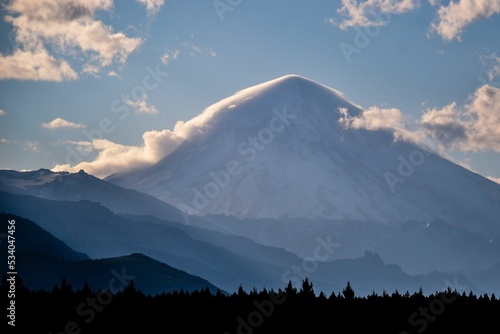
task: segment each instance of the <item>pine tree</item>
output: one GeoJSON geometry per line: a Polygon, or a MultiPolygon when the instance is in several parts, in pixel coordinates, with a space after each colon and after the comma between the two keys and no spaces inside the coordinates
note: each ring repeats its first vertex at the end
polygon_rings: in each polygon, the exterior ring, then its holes
{"type": "Polygon", "coordinates": [[[346,286],[343,290],[342,293],[345,299],[348,300],[353,300],[355,296],[355,293],[351,286],[350,281],[347,281],[347,285],[346,286]]]}
{"type": "Polygon", "coordinates": [[[285,292],[287,296],[291,297],[296,295],[297,294],[297,290],[293,285],[291,281],[292,280],[290,280],[287,285],[285,289],[285,292]]]}
{"type": "Polygon", "coordinates": [[[307,277],[303,280],[302,285],[302,287],[299,293],[302,296],[308,298],[314,298],[315,296],[315,295],[312,282],[309,281],[307,277]]]}

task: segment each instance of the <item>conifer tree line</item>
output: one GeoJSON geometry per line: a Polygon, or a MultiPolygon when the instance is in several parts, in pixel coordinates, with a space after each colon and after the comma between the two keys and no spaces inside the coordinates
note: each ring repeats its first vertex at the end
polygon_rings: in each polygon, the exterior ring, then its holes
{"type": "MultiPolygon", "coordinates": [[[[397,291],[376,293],[366,296],[357,296],[354,287],[348,282],[343,290],[329,295],[314,291],[313,283],[306,278],[298,289],[290,282],[281,290],[266,289],[245,291],[241,286],[235,293],[211,292],[208,288],[191,292],[177,291],[150,296],[138,291],[132,282],[122,290],[114,294],[107,290],[92,290],[87,283],[77,288],[71,286],[64,279],[50,291],[27,289],[19,278],[16,293],[17,317],[15,332],[55,334],[116,333],[218,333],[222,334],[285,333],[361,333],[371,331],[382,331],[386,333],[449,333],[462,331],[466,327],[478,332],[489,332],[489,328],[497,329],[500,316],[500,300],[493,294],[476,295],[471,292],[459,292],[450,288],[426,296],[422,291],[401,293],[397,291]]],[[[0,289],[2,294],[7,294],[8,284],[4,275],[0,289]]]]}

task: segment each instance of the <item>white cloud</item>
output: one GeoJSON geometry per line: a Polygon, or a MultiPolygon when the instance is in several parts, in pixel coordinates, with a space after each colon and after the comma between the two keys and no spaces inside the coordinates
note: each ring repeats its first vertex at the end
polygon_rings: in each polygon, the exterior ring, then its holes
{"type": "Polygon", "coordinates": [[[91,144],[92,149],[99,152],[97,157],[92,162],[82,162],[74,166],[68,164],[58,165],[53,168],[54,171],[63,171],[76,172],[82,169],[91,174],[102,178],[117,172],[127,171],[136,168],[144,167],[152,165],[165,156],[169,154],[181,144],[184,139],[185,130],[183,122],[178,122],[173,131],[166,130],[160,131],[148,131],[143,134],[143,144],[140,146],[128,146],[115,143],[108,140],[100,139],[93,140],[91,144]]]}
{"type": "Polygon", "coordinates": [[[390,129],[400,129],[404,128],[403,115],[400,110],[394,108],[384,109],[377,107],[371,107],[368,109],[363,111],[361,115],[357,117],[350,117],[346,108],[342,108],[338,111],[342,114],[339,122],[346,127],[355,129],[364,128],[369,130],[390,129]]]}
{"type": "Polygon", "coordinates": [[[108,76],[115,77],[119,78],[120,80],[121,76],[119,74],[114,71],[109,71],[108,74],[108,76]]]}
{"type": "Polygon", "coordinates": [[[364,110],[359,116],[351,116],[346,108],[342,108],[338,111],[341,115],[338,122],[345,128],[361,129],[365,129],[373,131],[380,130],[388,130],[392,132],[396,141],[401,139],[424,145],[424,139],[421,133],[408,130],[409,122],[400,110],[395,108],[381,108],[374,106],[364,110]]]}
{"type": "Polygon", "coordinates": [[[7,114],[4,110],[0,109],[0,117],[3,116],[5,116],[7,114]]]}
{"type": "Polygon", "coordinates": [[[13,54],[4,56],[0,54],[0,80],[9,79],[29,80],[40,81],[54,81],[59,82],[65,80],[74,80],[78,78],[78,75],[65,60],[56,60],[53,56],[49,55],[46,49],[40,47],[29,51],[17,49],[13,54]]]}
{"type": "Polygon", "coordinates": [[[437,143],[441,150],[446,149],[454,148],[462,142],[467,141],[467,123],[462,119],[460,111],[457,110],[455,101],[441,109],[431,109],[424,113],[421,119],[421,127],[432,140],[437,143]]]}
{"type": "Polygon", "coordinates": [[[85,64],[82,70],[82,73],[91,75],[95,77],[99,77],[100,69],[100,67],[93,64],[85,64]]]}
{"type": "Polygon", "coordinates": [[[444,41],[451,41],[454,39],[460,40],[465,27],[475,21],[481,19],[485,19],[495,14],[500,13],[500,1],[496,0],[460,0],[455,2],[451,1],[447,6],[440,6],[437,11],[438,17],[431,25],[430,31],[439,34],[444,41]]]}
{"type": "Polygon", "coordinates": [[[441,149],[451,149],[463,151],[491,151],[500,152],[500,89],[486,85],[484,85],[477,90],[473,95],[471,103],[465,106],[463,110],[459,110],[454,102],[439,110],[435,109],[429,110],[423,115],[421,120],[422,130],[434,140],[441,149]]]}
{"type": "Polygon", "coordinates": [[[158,111],[155,106],[148,104],[146,95],[143,95],[141,99],[139,100],[127,100],[126,103],[136,111],[134,112],[153,115],[158,113],[158,111]]]}
{"type": "Polygon", "coordinates": [[[27,151],[35,152],[39,152],[40,151],[39,146],[40,145],[38,142],[34,141],[26,141],[25,140],[23,149],[27,151]]]}
{"type": "Polygon", "coordinates": [[[472,150],[492,150],[500,152],[500,88],[484,85],[477,90],[474,94],[472,103],[467,106],[466,112],[471,115],[470,127],[471,135],[473,141],[469,147],[472,150]]]}
{"type": "Polygon", "coordinates": [[[491,67],[487,74],[490,81],[492,81],[496,79],[498,77],[500,77],[500,56],[497,56],[496,53],[492,53],[489,57],[492,63],[491,67]]]}
{"type": "Polygon", "coordinates": [[[86,127],[81,123],[75,123],[65,120],[61,118],[57,118],[48,123],[43,123],[42,126],[44,128],[50,129],[67,128],[78,129],[86,127]]]}
{"type": "Polygon", "coordinates": [[[78,78],[77,72],[72,68],[65,57],[69,57],[76,60],[85,59],[84,72],[94,74],[103,67],[108,66],[116,62],[125,63],[128,56],[141,45],[142,40],[138,38],[130,38],[120,32],[113,32],[112,28],[94,17],[97,11],[111,11],[113,4],[113,0],[75,0],[71,1],[53,0],[13,0],[4,7],[7,13],[5,21],[12,24],[14,28],[16,48],[13,53],[8,55],[0,54],[0,79],[41,80],[52,81],[73,80],[78,78]],[[47,50],[58,55],[58,59],[47,50]]]}
{"type": "Polygon", "coordinates": [[[328,21],[333,24],[338,25],[340,29],[357,26],[363,27],[374,26],[381,26],[387,23],[386,21],[380,18],[380,14],[400,14],[412,11],[420,7],[420,0],[368,0],[364,1],[350,0],[342,0],[342,7],[338,10],[338,14],[348,17],[341,22],[337,22],[334,18],[328,21]]]}
{"type": "Polygon", "coordinates": [[[217,54],[212,48],[202,47],[196,44],[190,43],[191,42],[186,42],[182,44],[184,45],[183,46],[189,50],[190,50],[190,54],[191,56],[195,56],[199,54],[207,54],[212,57],[216,57],[218,55],[217,54]]]}
{"type": "Polygon", "coordinates": [[[155,14],[164,4],[165,0],[136,0],[140,3],[144,5],[145,5],[149,15],[155,14]]]}
{"type": "Polygon", "coordinates": [[[403,139],[427,146],[435,147],[443,153],[448,150],[456,150],[464,152],[491,151],[500,153],[500,88],[485,85],[477,89],[470,99],[470,103],[462,108],[458,108],[455,101],[440,109],[435,108],[425,111],[419,121],[410,124],[399,110],[393,108],[383,109],[376,107],[371,107],[365,110],[358,116],[350,116],[346,108],[339,110],[340,114],[339,123],[346,128],[374,130],[389,130],[393,133],[396,140],[403,139]],[[411,125],[416,126],[414,130],[409,129],[411,125]]]}
{"type": "Polygon", "coordinates": [[[171,61],[173,60],[177,60],[179,54],[179,50],[176,50],[172,51],[166,51],[161,58],[162,63],[166,65],[171,61]]]}

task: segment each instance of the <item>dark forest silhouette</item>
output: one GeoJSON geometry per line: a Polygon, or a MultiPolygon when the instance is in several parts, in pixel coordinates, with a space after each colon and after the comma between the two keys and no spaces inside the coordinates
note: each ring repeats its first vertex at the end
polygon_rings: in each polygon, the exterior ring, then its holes
{"type": "MultiPolygon", "coordinates": [[[[121,291],[114,294],[106,290],[93,291],[88,285],[75,289],[64,280],[50,291],[34,291],[24,287],[19,277],[16,292],[17,318],[15,330],[32,333],[72,334],[89,333],[236,333],[326,333],[349,333],[358,333],[376,330],[386,333],[448,333],[460,331],[468,326],[478,332],[485,331],[488,327],[497,328],[500,311],[500,302],[494,294],[477,296],[471,293],[460,293],[451,289],[425,296],[421,290],[413,293],[385,292],[381,295],[374,293],[368,296],[356,296],[354,287],[348,282],[343,291],[326,296],[323,292],[315,293],[312,282],[305,278],[299,290],[290,283],[283,289],[276,290],[246,291],[241,287],[234,294],[212,293],[207,289],[190,293],[181,291],[151,296],[138,291],[132,282],[121,291]]],[[[4,275],[0,294],[6,294],[7,283],[4,275]]]]}

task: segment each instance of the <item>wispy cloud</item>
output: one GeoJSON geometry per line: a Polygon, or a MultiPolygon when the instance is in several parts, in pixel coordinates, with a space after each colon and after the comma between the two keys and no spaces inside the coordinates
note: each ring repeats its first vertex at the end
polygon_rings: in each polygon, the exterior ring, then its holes
{"type": "Polygon", "coordinates": [[[43,128],[52,129],[65,128],[78,129],[86,127],[81,123],[75,123],[65,120],[61,118],[57,118],[47,123],[43,123],[42,126],[43,128]]]}
{"type": "Polygon", "coordinates": [[[437,19],[431,24],[430,33],[437,33],[444,41],[451,41],[454,39],[461,40],[461,36],[465,27],[476,20],[485,19],[495,14],[500,13],[500,1],[496,0],[461,0],[457,1],[452,1],[446,6],[440,5],[437,11],[437,19]]]}
{"type": "Polygon", "coordinates": [[[38,142],[34,141],[25,141],[24,144],[23,150],[33,152],[40,152],[39,146],[41,145],[38,142]]]}
{"type": "Polygon", "coordinates": [[[330,19],[329,22],[337,26],[341,29],[358,26],[360,27],[377,26],[383,25],[384,22],[375,18],[380,14],[400,14],[412,11],[420,7],[420,0],[368,0],[364,1],[350,0],[342,0],[342,6],[337,12],[346,18],[338,22],[334,19],[330,19]]]}
{"type": "Polygon", "coordinates": [[[134,112],[140,113],[153,115],[158,113],[158,111],[155,106],[149,104],[147,100],[147,96],[143,95],[141,99],[137,100],[127,100],[126,103],[136,111],[134,112]]]}
{"type": "Polygon", "coordinates": [[[160,8],[164,5],[165,1],[166,0],[136,0],[140,3],[144,5],[145,5],[149,15],[155,14],[155,13],[159,11],[160,8]]]}
{"type": "Polygon", "coordinates": [[[108,76],[120,78],[122,77],[116,72],[114,71],[109,71],[108,74],[108,76]]]}
{"type": "Polygon", "coordinates": [[[496,78],[500,78],[500,55],[499,57],[496,53],[492,53],[487,56],[482,58],[484,58],[485,65],[489,67],[489,69],[487,73],[488,79],[493,82],[496,78]]]}
{"type": "Polygon", "coordinates": [[[92,152],[93,151],[93,147],[91,142],[87,141],[66,141],[61,144],[67,145],[71,145],[75,147],[78,153],[82,155],[82,156],[86,156],[92,152]]]}
{"type": "Polygon", "coordinates": [[[0,109],[0,117],[5,116],[7,113],[2,109],[0,109]]]}
{"type": "Polygon", "coordinates": [[[191,56],[195,56],[199,54],[206,54],[212,57],[216,57],[217,53],[211,48],[206,47],[202,47],[196,44],[189,42],[185,42],[184,44],[183,42],[183,47],[189,50],[191,56]]]}
{"type": "Polygon", "coordinates": [[[114,32],[112,27],[106,25],[95,17],[96,11],[110,11],[113,6],[113,0],[76,0],[72,1],[44,0],[35,1],[27,0],[12,0],[4,8],[7,13],[5,21],[13,25],[16,45],[13,54],[0,54],[0,79],[38,80],[53,81],[73,80],[78,79],[78,73],[69,63],[69,59],[83,59],[84,72],[94,74],[104,67],[111,65],[115,62],[125,63],[129,54],[135,51],[141,45],[142,40],[138,38],[131,38],[120,32],[114,32]]]}
{"type": "Polygon", "coordinates": [[[177,59],[179,55],[179,50],[176,50],[172,51],[168,50],[162,55],[161,59],[162,63],[166,65],[173,61],[177,60],[177,59]]]}

